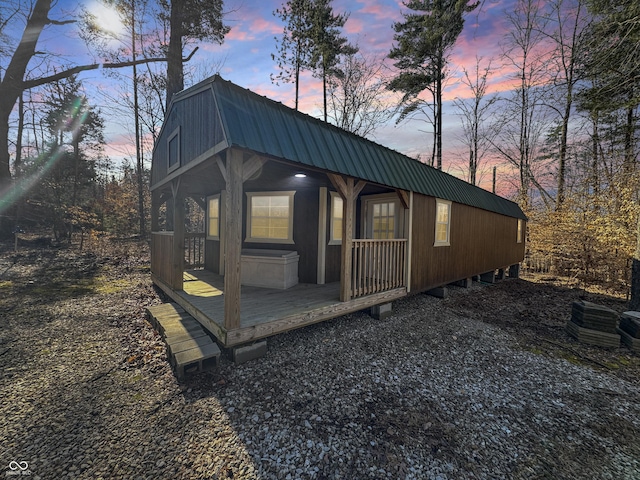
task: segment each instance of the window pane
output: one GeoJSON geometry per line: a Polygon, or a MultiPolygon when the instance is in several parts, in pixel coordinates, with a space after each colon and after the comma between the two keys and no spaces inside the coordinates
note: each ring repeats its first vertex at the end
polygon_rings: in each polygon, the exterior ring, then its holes
{"type": "Polygon", "coordinates": [[[291,234],[290,229],[291,214],[292,214],[290,206],[293,198],[288,195],[256,195],[250,196],[251,225],[249,237],[256,239],[274,239],[283,240],[290,239],[291,234]]]}
{"type": "Polygon", "coordinates": [[[338,219],[334,219],[333,222],[333,235],[332,239],[335,240],[341,240],[342,238],[342,219],[340,218],[338,219]]]}
{"type": "Polygon", "coordinates": [[[335,196],[333,198],[333,218],[336,219],[342,219],[343,215],[343,201],[341,197],[335,196]]]}
{"type": "Polygon", "coordinates": [[[270,205],[273,206],[284,206],[288,208],[289,204],[289,197],[287,196],[273,196],[269,197],[264,197],[270,199],[270,205]]]}
{"type": "Polygon", "coordinates": [[[268,216],[275,217],[288,218],[289,213],[289,209],[288,206],[283,207],[281,206],[275,206],[277,207],[272,207],[270,210],[270,215],[268,216]]]}
{"type": "Polygon", "coordinates": [[[448,240],[447,235],[447,225],[445,224],[440,223],[437,225],[436,232],[436,241],[441,242],[445,242],[448,240]]]}

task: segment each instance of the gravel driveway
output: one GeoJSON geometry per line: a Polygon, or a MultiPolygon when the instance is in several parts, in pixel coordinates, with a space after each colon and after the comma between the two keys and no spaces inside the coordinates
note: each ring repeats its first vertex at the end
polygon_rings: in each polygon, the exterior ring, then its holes
{"type": "MultiPolygon", "coordinates": [[[[459,297],[469,309],[469,297],[476,299],[478,312],[492,295],[505,296],[524,280],[508,280],[493,288],[454,289],[446,302],[422,294],[394,303],[394,315],[382,321],[357,313],[269,339],[268,356],[236,367],[225,357],[220,369],[179,384],[168,367],[162,342],[145,319],[144,307],[162,301],[151,285],[146,260],[124,251],[105,257],[61,251],[32,251],[0,256],[0,474],[10,478],[27,465],[32,478],[263,479],[636,479],[640,478],[640,383],[601,369],[545,355],[525,345],[509,330],[473,319],[451,307],[459,297]]],[[[620,349],[621,358],[636,365],[638,357],[620,349]]]]}

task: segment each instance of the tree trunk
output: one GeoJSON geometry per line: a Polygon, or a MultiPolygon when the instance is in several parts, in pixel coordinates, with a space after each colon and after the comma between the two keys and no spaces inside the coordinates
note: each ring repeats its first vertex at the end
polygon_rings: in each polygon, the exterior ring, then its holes
{"type": "Polygon", "coordinates": [[[167,81],[166,110],[168,113],[168,108],[174,94],[179,92],[184,89],[183,63],[182,60],[182,48],[183,12],[184,6],[182,1],[172,1],[170,15],[170,38],[167,57],[167,81]]]}

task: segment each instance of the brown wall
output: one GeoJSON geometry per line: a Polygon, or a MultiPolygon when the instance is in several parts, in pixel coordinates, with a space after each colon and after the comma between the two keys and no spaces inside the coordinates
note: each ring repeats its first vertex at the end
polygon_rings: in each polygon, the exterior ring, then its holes
{"type": "Polygon", "coordinates": [[[450,230],[450,246],[434,247],[436,198],[414,194],[411,272],[411,292],[418,292],[500,268],[521,262],[524,257],[525,243],[516,243],[517,227],[517,219],[452,202],[450,230]]]}

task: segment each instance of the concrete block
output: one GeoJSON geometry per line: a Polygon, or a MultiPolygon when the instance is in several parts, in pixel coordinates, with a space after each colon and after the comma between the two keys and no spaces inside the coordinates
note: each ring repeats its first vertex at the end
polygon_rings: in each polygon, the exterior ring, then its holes
{"type": "Polygon", "coordinates": [[[266,340],[261,340],[249,345],[242,346],[233,348],[233,362],[237,365],[265,356],[267,352],[267,344],[266,340]]]}
{"type": "Polygon", "coordinates": [[[180,380],[188,374],[207,371],[213,369],[218,365],[221,352],[217,344],[213,343],[176,353],[171,359],[176,375],[180,380]]]}
{"type": "Polygon", "coordinates": [[[486,272],[480,275],[480,281],[487,283],[491,283],[491,284],[495,283],[495,271],[489,271],[491,272],[486,272]]]}
{"type": "Polygon", "coordinates": [[[427,291],[426,294],[439,298],[443,299],[447,297],[447,288],[445,287],[437,287],[427,291]]]}
{"type": "Polygon", "coordinates": [[[388,317],[392,314],[392,302],[389,303],[378,305],[371,307],[371,316],[379,320],[382,320],[388,317]]]}
{"type": "Polygon", "coordinates": [[[514,264],[509,267],[509,277],[512,278],[519,278],[520,268],[520,264],[514,264]]]}
{"type": "Polygon", "coordinates": [[[506,269],[504,268],[499,268],[495,278],[497,280],[504,280],[506,277],[506,269]]]}
{"type": "Polygon", "coordinates": [[[473,280],[470,276],[469,278],[463,279],[452,283],[452,285],[465,288],[469,288],[472,286],[473,280]]]}

